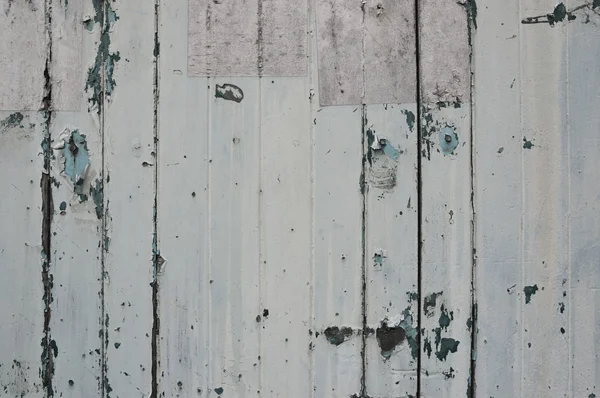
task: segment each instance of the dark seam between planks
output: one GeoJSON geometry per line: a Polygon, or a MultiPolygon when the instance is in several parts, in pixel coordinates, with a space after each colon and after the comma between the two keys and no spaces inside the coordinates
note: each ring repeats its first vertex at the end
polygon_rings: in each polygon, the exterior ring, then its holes
{"type": "Polygon", "coordinates": [[[473,52],[473,36],[474,32],[477,28],[476,19],[476,5],[475,0],[467,0],[466,13],[468,34],[469,56],[469,75],[470,105],[470,125],[469,123],[471,141],[470,144],[470,174],[471,204],[471,245],[472,250],[471,267],[471,329],[470,366],[468,379],[467,394],[467,398],[475,398],[476,390],[476,381],[475,377],[476,367],[476,348],[477,326],[476,270],[476,248],[475,244],[476,222],[475,193],[475,168],[474,123],[473,99],[474,91],[474,75],[473,52]]]}
{"type": "Polygon", "coordinates": [[[264,24],[263,17],[264,19],[263,6],[263,0],[258,0],[257,9],[257,68],[257,72],[260,79],[263,75],[264,61],[264,53],[263,30],[264,24]]]}
{"type": "Polygon", "coordinates": [[[45,21],[48,44],[44,73],[44,96],[42,100],[42,110],[44,114],[44,125],[43,170],[40,182],[42,201],[42,228],[41,232],[42,248],[42,273],[44,312],[43,333],[41,344],[42,348],[41,363],[41,369],[42,383],[47,397],[54,397],[53,387],[54,365],[50,325],[51,317],[51,304],[53,300],[52,293],[53,277],[50,270],[52,261],[51,248],[53,205],[53,200],[51,178],[51,165],[52,153],[51,140],[52,108],[52,86],[50,69],[52,64],[52,0],[45,0],[45,21]]]}
{"type": "Polygon", "coordinates": [[[159,132],[158,119],[159,97],[159,58],[160,52],[159,29],[159,20],[160,0],[155,0],[154,27],[155,27],[153,60],[154,64],[153,88],[154,100],[153,127],[155,160],[154,165],[154,182],[153,227],[153,271],[152,294],[152,309],[153,317],[151,347],[151,398],[156,398],[159,396],[158,387],[158,373],[159,363],[158,342],[160,331],[159,306],[159,285],[158,276],[160,264],[159,263],[162,259],[158,245],[157,205],[158,197],[158,160],[159,132]]]}
{"type": "Polygon", "coordinates": [[[416,63],[416,120],[417,142],[417,237],[418,241],[417,246],[417,311],[417,345],[418,349],[417,360],[417,386],[416,397],[421,398],[421,379],[422,357],[421,341],[422,325],[421,313],[422,299],[422,223],[423,219],[422,208],[422,133],[422,107],[421,84],[420,40],[420,23],[419,0],[415,0],[415,31],[416,63]]]}
{"type": "Polygon", "coordinates": [[[366,359],[367,301],[366,292],[367,286],[366,267],[367,257],[366,252],[367,248],[366,237],[367,199],[368,185],[366,181],[366,169],[367,165],[366,150],[367,141],[365,139],[366,135],[367,117],[367,110],[366,105],[362,104],[361,132],[362,170],[361,183],[362,207],[362,215],[361,244],[362,248],[361,257],[361,306],[362,324],[361,347],[361,366],[360,393],[359,398],[367,397],[366,384],[366,359]]]}

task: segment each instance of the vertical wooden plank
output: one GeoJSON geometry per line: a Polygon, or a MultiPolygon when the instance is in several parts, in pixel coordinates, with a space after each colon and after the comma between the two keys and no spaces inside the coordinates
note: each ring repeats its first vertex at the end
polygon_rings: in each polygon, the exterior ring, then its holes
{"type": "Polygon", "coordinates": [[[0,202],[0,222],[4,227],[0,229],[0,268],[3,274],[0,284],[4,305],[0,307],[0,316],[3,320],[0,329],[0,389],[2,395],[13,397],[27,396],[36,397],[46,396],[42,373],[45,362],[42,356],[46,324],[44,316],[49,302],[46,298],[42,275],[48,264],[45,254],[42,233],[44,214],[48,212],[46,197],[43,187],[48,183],[48,169],[47,158],[49,147],[46,115],[42,112],[25,112],[26,109],[40,109],[45,92],[45,70],[48,47],[44,1],[37,1],[26,4],[3,1],[0,5],[0,50],[3,55],[0,61],[0,77],[4,83],[0,87],[0,182],[4,188],[4,198],[0,202]],[[21,32],[31,32],[28,36],[21,32]]]}
{"type": "MultiPolygon", "coordinates": [[[[522,372],[521,396],[564,396],[568,390],[570,368],[568,358],[569,350],[568,317],[559,311],[559,303],[564,302],[568,307],[570,296],[563,296],[568,278],[568,229],[564,228],[568,223],[568,182],[568,159],[566,105],[566,24],[552,28],[547,24],[539,25],[522,25],[520,46],[521,78],[521,138],[522,180],[522,272],[521,276],[522,372]],[[555,354],[549,357],[547,353],[551,350],[555,354]]],[[[553,2],[538,0],[522,0],[521,13],[525,17],[547,13],[556,6],[553,2]]]]}
{"type": "Polygon", "coordinates": [[[183,0],[168,0],[160,3],[160,22],[159,37],[163,44],[160,48],[160,104],[158,117],[160,142],[159,146],[157,218],[158,236],[162,256],[166,261],[158,274],[159,286],[160,339],[159,344],[159,396],[183,396],[208,394],[208,367],[212,362],[209,353],[209,268],[208,223],[209,201],[208,168],[210,159],[209,152],[209,102],[214,95],[214,86],[210,86],[207,78],[188,79],[186,46],[187,40],[188,1],[183,0]]]}
{"type": "Polygon", "coordinates": [[[346,106],[320,108],[313,117],[314,144],[313,148],[314,164],[314,313],[315,326],[314,357],[315,397],[346,397],[360,393],[362,373],[362,345],[363,322],[362,315],[362,245],[363,203],[359,179],[362,172],[362,149],[361,145],[362,127],[362,116],[361,107],[346,106]]]}
{"type": "Polygon", "coordinates": [[[52,4],[52,62],[50,70],[52,82],[52,105],[62,111],[53,112],[51,131],[54,160],[52,164],[53,230],[51,243],[53,268],[53,286],[50,327],[56,348],[53,379],[54,395],[64,397],[101,396],[101,361],[102,297],[101,293],[102,279],[102,219],[104,215],[101,189],[102,183],[102,140],[97,109],[88,109],[88,98],[82,99],[87,77],[81,66],[84,58],[86,66],[93,68],[97,54],[97,42],[100,38],[101,24],[90,22],[89,28],[84,37],[82,23],[85,15],[95,15],[92,3],[65,2],[54,0],[52,4]]]}
{"type": "Polygon", "coordinates": [[[521,217],[522,185],[521,179],[523,142],[520,132],[521,126],[520,96],[521,82],[519,49],[521,24],[519,18],[520,1],[515,0],[502,3],[491,3],[479,9],[477,17],[478,27],[474,38],[474,125],[473,129],[474,153],[476,231],[475,239],[476,257],[475,278],[477,309],[477,323],[475,386],[475,396],[521,396],[521,298],[523,287],[521,283],[522,257],[521,217]],[[505,62],[498,62],[480,48],[491,48],[504,55],[505,62]]]}
{"type": "Polygon", "coordinates": [[[373,334],[366,342],[366,374],[365,381],[368,394],[375,397],[400,396],[416,396],[417,388],[418,329],[418,303],[416,296],[418,288],[417,271],[417,207],[418,203],[417,184],[417,139],[415,118],[416,105],[390,105],[367,105],[365,123],[365,152],[366,156],[364,182],[365,196],[365,228],[366,234],[365,251],[367,324],[373,334]]]}
{"type": "MultiPolygon", "coordinates": [[[[0,203],[0,223],[5,227],[0,229],[0,267],[4,275],[0,280],[0,287],[4,301],[0,311],[3,321],[0,327],[0,338],[3,343],[0,347],[0,390],[5,397],[45,397],[40,374],[43,364],[40,358],[42,350],[39,343],[43,336],[45,303],[43,299],[44,291],[41,275],[42,253],[41,239],[42,219],[42,194],[40,186],[44,158],[41,144],[45,146],[45,118],[41,112],[15,112],[1,111],[0,116],[0,182],[5,189],[3,199],[0,203]]],[[[3,74],[3,80],[10,78],[3,74]]]]}
{"type": "Polygon", "coordinates": [[[153,266],[152,262],[155,202],[154,179],[156,159],[154,152],[154,66],[153,62],[154,42],[154,3],[143,0],[104,2],[105,21],[107,32],[102,39],[109,44],[104,56],[105,73],[104,102],[104,154],[105,160],[104,185],[107,238],[104,246],[108,245],[104,259],[105,339],[106,368],[104,391],[115,396],[147,396],[151,390],[153,306],[152,297],[153,266]]]}
{"type": "Polygon", "coordinates": [[[600,36],[598,8],[592,9],[588,8],[578,12],[576,22],[568,25],[567,53],[566,57],[568,90],[567,95],[568,106],[569,190],[570,231],[569,236],[569,272],[568,281],[563,288],[570,298],[570,303],[561,300],[558,305],[558,312],[562,313],[562,302],[568,312],[568,330],[570,346],[571,383],[569,393],[573,396],[591,397],[600,396],[600,343],[598,335],[600,328],[600,270],[597,265],[600,252],[597,238],[600,234],[600,224],[598,206],[600,173],[597,164],[600,153],[600,119],[598,112],[600,105],[600,79],[594,66],[600,56],[600,36]]]}
{"type": "Polygon", "coordinates": [[[258,78],[237,78],[232,80],[212,79],[210,86],[209,189],[209,265],[210,291],[208,312],[209,316],[209,372],[208,389],[213,392],[236,396],[254,396],[259,389],[259,364],[260,359],[259,332],[269,321],[268,310],[260,308],[260,225],[259,193],[260,189],[260,146],[259,113],[260,95],[258,78]],[[224,88],[244,93],[241,102],[225,99],[229,96],[218,94],[224,88]]]}
{"type": "Polygon", "coordinates": [[[471,176],[470,47],[466,7],[456,2],[440,8],[437,2],[427,0],[419,3],[419,18],[421,113],[420,119],[421,125],[421,182],[421,305],[422,348],[421,357],[421,392],[422,396],[455,397],[470,393],[471,333],[468,327],[471,316],[472,233],[471,176]]]}
{"type": "Polygon", "coordinates": [[[327,107],[319,108],[319,102],[321,98],[318,56],[319,46],[322,42],[316,19],[324,17],[319,12],[325,4],[320,1],[309,1],[309,74],[311,115],[309,121],[312,134],[312,158],[313,222],[312,229],[313,251],[312,264],[313,306],[312,313],[314,329],[309,331],[313,352],[312,358],[312,384],[314,397],[326,397],[345,398],[361,392],[363,370],[363,359],[362,268],[363,202],[359,179],[362,173],[362,114],[360,106],[327,107]]]}
{"type": "Polygon", "coordinates": [[[312,206],[311,197],[311,153],[309,89],[306,78],[294,78],[272,79],[261,79],[260,119],[261,123],[261,187],[262,191],[261,214],[261,264],[261,307],[268,311],[268,317],[263,317],[263,329],[261,337],[261,393],[272,397],[310,396],[312,388],[310,384],[310,336],[308,332],[311,327],[312,274],[311,225],[312,206]],[[273,376],[284,373],[286,377],[273,376]]]}

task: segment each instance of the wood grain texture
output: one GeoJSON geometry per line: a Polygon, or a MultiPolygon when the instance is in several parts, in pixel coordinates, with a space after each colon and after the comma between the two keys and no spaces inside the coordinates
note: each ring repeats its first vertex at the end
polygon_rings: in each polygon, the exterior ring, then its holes
{"type": "Polygon", "coordinates": [[[83,14],[93,14],[93,4],[72,4],[68,8],[64,2],[56,1],[52,7],[53,37],[52,67],[50,71],[52,84],[52,104],[60,103],[60,109],[68,108],[70,104],[78,104],[72,108],[80,110],[75,112],[59,111],[52,114],[51,132],[54,159],[51,170],[53,203],[52,248],[53,301],[51,307],[50,328],[57,347],[57,355],[54,359],[53,385],[55,396],[72,397],[98,397],[102,395],[100,382],[102,358],[102,339],[98,332],[102,330],[102,254],[103,226],[102,219],[104,215],[101,193],[98,188],[102,186],[102,164],[103,142],[97,110],[88,111],[88,98],[82,99],[85,79],[77,62],[84,58],[86,64],[93,65],[97,54],[97,42],[100,37],[101,24],[96,24],[86,37],[82,47],[76,40],[81,38],[81,22],[83,14]],[[75,55],[70,45],[78,46],[80,54],[75,55]],[[80,179],[74,179],[74,170],[82,174],[80,179]],[[79,90],[78,95],[68,97],[75,89],[79,90]],[[72,68],[68,75],[63,74],[72,68]]]}
{"type": "Polygon", "coordinates": [[[403,397],[416,396],[417,391],[418,325],[418,302],[415,297],[418,289],[417,186],[417,128],[414,118],[416,114],[416,104],[408,105],[373,105],[365,107],[365,151],[366,156],[364,182],[365,202],[365,244],[366,298],[367,326],[374,331],[368,338],[365,350],[366,364],[365,388],[369,396],[378,397],[398,396],[403,397]]]}
{"type": "Polygon", "coordinates": [[[42,193],[40,187],[43,165],[42,145],[46,134],[43,114],[36,112],[0,112],[0,182],[4,188],[4,199],[0,201],[0,248],[0,268],[3,274],[0,283],[3,304],[0,308],[0,315],[3,321],[0,325],[0,338],[3,343],[0,347],[0,390],[5,397],[44,397],[45,393],[40,375],[42,367],[40,342],[43,336],[45,303],[43,299],[44,289],[41,278],[43,249],[41,243],[42,211],[42,193]]]}
{"type": "Polygon", "coordinates": [[[306,31],[308,23],[307,12],[307,1],[303,0],[284,3],[272,0],[253,0],[241,2],[231,2],[207,0],[191,0],[189,4],[188,72],[190,76],[305,76],[307,72],[306,47],[306,31]]]}
{"type": "Polygon", "coordinates": [[[151,390],[153,306],[152,288],[153,276],[153,247],[155,191],[154,186],[154,168],[157,160],[154,151],[154,95],[153,91],[154,73],[153,57],[154,47],[154,3],[142,0],[131,2],[119,1],[108,3],[119,18],[112,26],[110,33],[110,43],[109,54],[120,53],[120,60],[114,64],[113,83],[108,75],[103,107],[104,121],[104,194],[106,217],[106,230],[108,245],[104,259],[104,313],[106,369],[104,384],[105,392],[110,392],[112,396],[147,396],[151,390]]]}

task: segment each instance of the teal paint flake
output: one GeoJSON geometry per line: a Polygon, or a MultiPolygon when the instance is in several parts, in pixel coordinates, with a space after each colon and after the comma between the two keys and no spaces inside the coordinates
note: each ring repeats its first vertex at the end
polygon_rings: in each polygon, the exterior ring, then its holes
{"type": "Polygon", "coordinates": [[[387,155],[390,158],[394,160],[398,160],[400,153],[389,141],[386,141],[386,143],[383,147],[383,153],[387,155]]]}
{"type": "Polygon", "coordinates": [[[449,353],[456,353],[458,349],[460,342],[452,338],[442,338],[439,345],[439,349],[436,350],[436,357],[441,361],[445,361],[449,353]]]}
{"type": "Polygon", "coordinates": [[[445,156],[454,154],[454,151],[457,147],[459,143],[458,136],[453,127],[447,126],[440,130],[439,135],[440,149],[441,147],[442,152],[445,156]]]}
{"type": "Polygon", "coordinates": [[[89,191],[91,197],[95,205],[95,209],[96,213],[98,219],[102,219],[104,211],[104,207],[103,200],[104,200],[103,193],[103,182],[98,179],[95,182],[95,186],[93,185],[90,186],[89,191]]]}
{"type": "Polygon", "coordinates": [[[416,120],[415,114],[411,111],[407,110],[402,110],[401,113],[405,115],[406,119],[407,126],[408,126],[410,131],[412,132],[414,129],[414,127],[416,120]]]}
{"type": "Polygon", "coordinates": [[[532,142],[532,141],[526,139],[528,138],[524,137],[523,138],[523,148],[526,149],[530,149],[535,146],[534,145],[532,142]]]}
{"type": "Polygon", "coordinates": [[[64,158],[64,174],[69,177],[74,186],[74,192],[77,194],[83,194],[83,185],[85,176],[89,163],[89,154],[87,146],[86,137],[84,134],[80,134],[78,130],[74,130],[71,134],[68,142],[65,142],[65,146],[63,150],[64,158]]]}

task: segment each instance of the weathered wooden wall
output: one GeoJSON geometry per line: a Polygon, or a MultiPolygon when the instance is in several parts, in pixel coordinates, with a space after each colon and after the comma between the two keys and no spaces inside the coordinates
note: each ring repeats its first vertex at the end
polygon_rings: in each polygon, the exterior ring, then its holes
{"type": "Polygon", "coordinates": [[[497,0],[484,3],[431,0],[247,0],[241,3],[227,0],[0,0],[0,199],[0,397],[373,397],[553,397],[592,398],[600,393],[600,296],[600,170],[600,5],[597,0],[559,4],[545,0],[497,0]]]}

